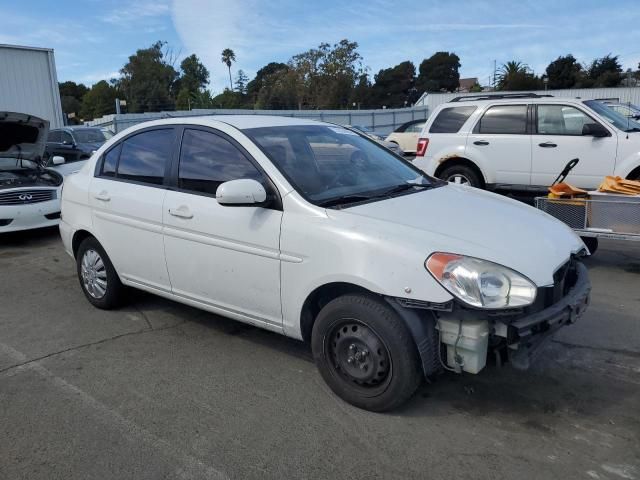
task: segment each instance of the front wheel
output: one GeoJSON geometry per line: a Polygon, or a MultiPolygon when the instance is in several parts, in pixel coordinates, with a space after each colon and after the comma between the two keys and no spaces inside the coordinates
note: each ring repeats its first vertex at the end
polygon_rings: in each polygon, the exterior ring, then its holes
{"type": "Polygon", "coordinates": [[[344,400],[360,408],[373,411],[384,411],[392,409],[407,401],[415,392],[422,379],[418,354],[412,337],[406,325],[391,308],[378,299],[363,295],[346,295],[331,301],[321,310],[313,326],[311,343],[314,359],[322,377],[332,390],[344,400]]]}

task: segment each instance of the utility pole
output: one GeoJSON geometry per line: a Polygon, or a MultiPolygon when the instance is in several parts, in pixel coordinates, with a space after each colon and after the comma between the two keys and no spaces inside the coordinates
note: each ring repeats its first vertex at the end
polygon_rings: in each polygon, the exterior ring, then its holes
{"type": "Polygon", "coordinates": [[[118,115],[121,113],[120,104],[120,100],[116,98],[115,101],[115,110],[118,115]]]}
{"type": "Polygon", "coordinates": [[[493,81],[493,90],[497,89],[496,88],[496,84],[497,66],[497,60],[494,60],[493,81]]]}

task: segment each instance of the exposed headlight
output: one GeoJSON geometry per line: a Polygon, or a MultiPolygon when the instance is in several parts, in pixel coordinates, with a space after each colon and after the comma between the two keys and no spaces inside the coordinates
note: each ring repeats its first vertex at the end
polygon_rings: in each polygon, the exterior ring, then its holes
{"type": "Polygon", "coordinates": [[[437,252],[431,255],[425,262],[425,266],[438,282],[453,295],[465,303],[474,307],[492,309],[527,306],[534,302],[537,291],[536,286],[528,279],[522,275],[508,268],[492,262],[471,257],[454,254],[437,252]]]}

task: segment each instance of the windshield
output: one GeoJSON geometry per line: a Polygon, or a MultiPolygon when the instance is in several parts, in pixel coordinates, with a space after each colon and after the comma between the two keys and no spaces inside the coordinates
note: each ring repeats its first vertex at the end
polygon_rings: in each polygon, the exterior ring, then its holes
{"type": "Polygon", "coordinates": [[[640,132],[640,123],[637,122],[617,112],[598,101],[594,100],[590,100],[582,102],[603,117],[618,129],[627,132],[634,132],[636,131],[640,132]]]}
{"type": "Polygon", "coordinates": [[[4,157],[0,157],[0,171],[4,171],[23,170],[27,169],[30,170],[37,169],[39,165],[35,162],[30,160],[13,158],[4,157]]]}
{"type": "Polygon", "coordinates": [[[106,138],[102,131],[98,129],[79,129],[73,131],[73,135],[78,143],[100,143],[105,142],[106,138]]]}
{"type": "Polygon", "coordinates": [[[392,195],[416,192],[434,185],[436,181],[369,139],[344,128],[319,125],[302,126],[263,127],[243,130],[257,144],[289,181],[296,190],[312,203],[322,206],[336,206],[385,198],[392,195]]]}

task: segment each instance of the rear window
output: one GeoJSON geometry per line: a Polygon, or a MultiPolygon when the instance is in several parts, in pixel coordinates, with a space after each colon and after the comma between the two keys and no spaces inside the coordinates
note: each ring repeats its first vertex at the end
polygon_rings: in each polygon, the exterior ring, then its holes
{"type": "Polygon", "coordinates": [[[127,138],[122,143],[116,175],[119,178],[158,185],[163,184],[165,168],[170,159],[174,140],[174,129],[161,129],[143,132],[127,138]]]}
{"type": "Polygon", "coordinates": [[[428,131],[431,133],[457,133],[475,110],[476,106],[462,106],[460,107],[452,107],[441,110],[428,131]]]}
{"type": "Polygon", "coordinates": [[[527,105],[498,105],[489,108],[478,123],[476,127],[476,132],[482,134],[525,134],[527,122],[527,105]]]}

